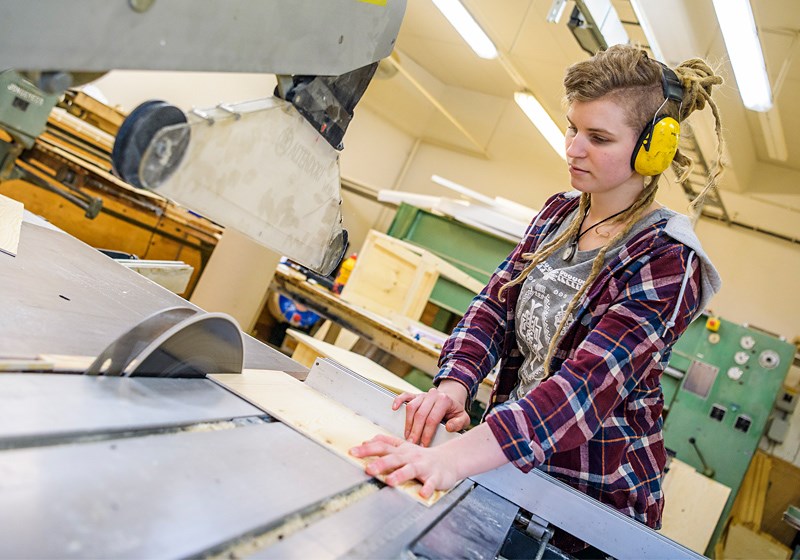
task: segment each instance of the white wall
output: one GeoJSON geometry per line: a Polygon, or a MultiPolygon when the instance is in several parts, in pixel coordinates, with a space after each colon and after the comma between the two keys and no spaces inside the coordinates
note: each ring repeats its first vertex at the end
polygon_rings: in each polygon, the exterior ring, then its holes
{"type": "Polygon", "coordinates": [[[271,96],[275,87],[276,81],[273,74],[254,74],[144,71],[114,70],[92,83],[92,89],[97,88],[111,106],[119,106],[124,112],[129,112],[142,102],[153,99],[164,100],[184,110],[213,107],[220,103],[232,103],[271,96]]]}
{"type": "MultiPolygon", "coordinates": [[[[358,106],[344,138],[344,148],[340,157],[341,176],[376,190],[393,188],[401,177],[406,160],[413,155],[415,139],[392,126],[365,107],[358,106]]],[[[343,192],[343,221],[351,240],[351,253],[356,252],[363,243],[369,230],[373,228],[385,230],[393,213],[380,204],[347,192],[343,192]]]]}
{"type": "Polygon", "coordinates": [[[756,233],[725,225],[719,222],[703,220],[699,224],[697,230],[706,250],[720,272],[723,280],[723,288],[710,304],[715,313],[737,323],[747,323],[786,337],[790,340],[800,333],[800,296],[797,289],[800,276],[800,247],[756,233]]]}

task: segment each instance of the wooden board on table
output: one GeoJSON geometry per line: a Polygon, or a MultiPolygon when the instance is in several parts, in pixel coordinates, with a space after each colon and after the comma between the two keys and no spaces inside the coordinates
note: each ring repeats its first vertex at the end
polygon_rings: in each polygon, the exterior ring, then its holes
{"type": "Polygon", "coordinates": [[[0,373],[5,372],[48,372],[53,370],[53,365],[51,362],[38,358],[31,359],[8,357],[2,357],[0,360],[0,373]]]}
{"type": "Polygon", "coordinates": [[[290,329],[286,333],[299,342],[292,358],[310,368],[318,357],[330,358],[358,374],[397,394],[404,392],[419,393],[423,391],[364,356],[336,346],[294,330],[290,329]]]}
{"type": "Polygon", "coordinates": [[[90,356],[70,355],[48,354],[41,354],[38,358],[52,365],[52,371],[59,372],[83,372],[88,369],[90,365],[94,362],[95,357],[90,356]]]}
{"type": "Polygon", "coordinates": [[[12,256],[16,256],[19,244],[20,234],[24,208],[22,203],[6,196],[0,195],[0,251],[8,254],[12,256]]]}
{"type": "MultiPolygon", "coordinates": [[[[394,435],[332,399],[325,396],[285,373],[280,371],[246,369],[240,374],[213,374],[209,377],[250,402],[354,464],[364,468],[371,460],[352,457],[348,450],[379,434],[394,435]]],[[[437,502],[446,492],[438,491],[428,500],[418,496],[422,485],[417,481],[409,481],[396,488],[419,502],[429,506],[437,502]]]]}
{"type": "Polygon", "coordinates": [[[83,373],[93,363],[95,358],[90,356],[63,355],[51,354],[43,354],[31,359],[10,357],[0,358],[0,372],[46,372],[69,373],[83,373]]]}
{"type": "Polygon", "coordinates": [[[671,539],[702,555],[710,540],[730,493],[730,488],[699,473],[691,466],[676,459],[672,459],[669,470],[665,476],[663,487],[665,507],[663,512],[661,533],[671,539]]]}

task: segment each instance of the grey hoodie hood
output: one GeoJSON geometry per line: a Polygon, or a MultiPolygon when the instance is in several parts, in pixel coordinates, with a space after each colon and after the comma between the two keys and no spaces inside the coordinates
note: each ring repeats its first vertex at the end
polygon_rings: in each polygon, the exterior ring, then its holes
{"type": "MultiPolygon", "coordinates": [[[[682,214],[676,213],[667,221],[664,232],[672,238],[688,247],[699,258],[701,269],[701,285],[700,304],[693,320],[697,318],[705,309],[708,303],[720,289],[722,284],[720,275],[703,249],[688,217],[682,214]]],[[[689,276],[689,269],[687,268],[682,284],[678,300],[681,301],[689,276]]],[[[668,326],[673,327],[678,308],[669,321],[668,326]]]]}

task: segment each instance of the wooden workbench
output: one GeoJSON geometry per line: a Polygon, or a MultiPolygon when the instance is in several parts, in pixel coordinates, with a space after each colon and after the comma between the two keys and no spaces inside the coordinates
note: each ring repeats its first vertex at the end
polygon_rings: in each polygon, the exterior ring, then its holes
{"type": "Polygon", "coordinates": [[[432,376],[438,372],[438,359],[440,350],[416,339],[386,318],[345,300],[316,284],[309,282],[303,274],[283,265],[278,265],[270,289],[283,293],[295,301],[310,308],[319,314],[348,330],[380,349],[401,359],[416,368],[432,376]]]}

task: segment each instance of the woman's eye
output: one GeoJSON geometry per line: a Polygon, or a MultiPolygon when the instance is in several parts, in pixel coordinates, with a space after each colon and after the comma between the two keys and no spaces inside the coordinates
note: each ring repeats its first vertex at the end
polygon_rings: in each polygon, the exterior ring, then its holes
{"type": "Polygon", "coordinates": [[[572,136],[574,136],[575,135],[577,131],[576,127],[572,126],[568,126],[570,127],[567,127],[567,133],[572,136]]]}
{"type": "Polygon", "coordinates": [[[596,143],[606,143],[608,140],[606,138],[598,136],[594,136],[593,138],[592,136],[592,141],[596,143]]]}

